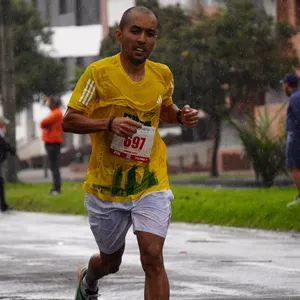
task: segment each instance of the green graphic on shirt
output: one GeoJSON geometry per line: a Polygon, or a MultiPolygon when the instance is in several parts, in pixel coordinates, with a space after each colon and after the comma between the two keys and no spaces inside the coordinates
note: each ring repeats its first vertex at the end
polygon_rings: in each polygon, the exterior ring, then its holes
{"type": "Polygon", "coordinates": [[[122,179],[123,173],[122,175],[123,171],[122,168],[119,168],[115,171],[112,184],[112,194],[117,194],[121,188],[122,179]]]}
{"type": "Polygon", "coordinates": [[[125,117],[129,118],[137,122],[141,123],[146,126],[151,126],[151,121],[144,121],[144,122],[139,119],[136,115],[128,114],[130,113],[125,113],[124,116],[125,117]]]}
{"type": "Polygon", "coordinates": [[[127,175],[127,179],[125,183],[125,188],[121,187],[124,172],[121,167],[116,169],[113,175],[112,186],[105,186],[93,184],[93,188],[103,193],[111,192],[112,196],[124,196],[124,197],[137,194],[149,188],[158,184],[158,180],[154,171],[150,171],[149,165],[144,167],[144,172],[143,177],[140,184],[136,181],[136,171],[139,166],[134,166],[128,171],[127,175]]]}
{"type": "Polygon", "coordinates": [[[155,172],[151,172],[149,168],[149,165],[148,165],[144,167],[144,173],[142,181],[140,185],[142,189],[146,189],[146,188],[154,186],[158,184],[158,181],[155,175],[155,172]]]}
{"type": "Polygon", "coordinates": [[[128,195],[133,195],[136,187],[137,187],[136,176],[136,172],[137,166],[133,166],[129,171],[128,173],[126,185],[125,190],[126,190],[128,195]]]}

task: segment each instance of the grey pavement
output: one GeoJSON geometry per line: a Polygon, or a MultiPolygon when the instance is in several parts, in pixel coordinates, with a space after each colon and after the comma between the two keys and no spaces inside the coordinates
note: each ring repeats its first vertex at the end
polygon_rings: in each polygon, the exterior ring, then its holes
{"type": "MultiPolygon", "coordinates": [[[[172,223],[169,232],[165,247],[165,262],[170,281],[172,300],[225,299],[300,299],[300,235],[292,232],[275,232],[193,224],[172,223]]],[[[91,254],[98,250],[88,226],[87,217],[77,216],[19,212],[12,211],[0,215],[0,299],[12,300],[17,299],[45,299],[49,300],[74,299],[77,266],[86,262],[91,254]]],[[[143,300],[143,272],[140,266],[139,257],[135,237],[130,229],[127,238],[127,244],[122,266],[119,273],[104,278],[100,284],[101,300],[114,300],[118,299],[143,300]]]]}

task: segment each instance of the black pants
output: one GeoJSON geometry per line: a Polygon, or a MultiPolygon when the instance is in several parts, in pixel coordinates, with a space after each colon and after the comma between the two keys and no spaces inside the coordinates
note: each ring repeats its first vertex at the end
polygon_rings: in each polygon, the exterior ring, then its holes
{"type": "Polygon", "coordinates": [[[60,154],[61,144],[57,143],[45,143],[46,153],[47,151],[48,160],[51,172],[52,172],[52,178],[53,186],[52,190],[54,190],[60,192],[61,190],[61,184],[60,165],[60,154]]]}
{"type": "Polygon", "coordinates": [[[0,162],[0,209],[1,211],[5,211],[7,208],[8,207],[5,201],[4,184],[4,179],[2,175],[2,167],[0,162]]]}

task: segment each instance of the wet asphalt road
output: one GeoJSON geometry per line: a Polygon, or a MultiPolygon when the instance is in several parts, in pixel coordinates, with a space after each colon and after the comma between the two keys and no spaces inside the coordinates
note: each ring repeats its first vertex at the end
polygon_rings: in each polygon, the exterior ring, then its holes
{"type": "MultiPolygon", "coordinates": [[[[171,287],[171,299],[176,300],[217,299],[300,299],[300,235],[292,233],[272,232],[202,225],[192,225],[173,223],[170,228],[165,249],[165,259],[171,287]]],[[[0,299],[45,299],[49,300],[64,299],[74,299],[74,290],[76,282],[76,270],[78,265],[85,263],[93,252],[98,250],[89,229],[86,217],[16,212],[11,212],[0,215],[0,299]]],[[[139,261],[135,237],[130,229],[127,240],[127,246],[120,272],[102,280],[100,286],[101,300],[114,300],[118,299],[143,300],[143,274],[139,261]]]]}

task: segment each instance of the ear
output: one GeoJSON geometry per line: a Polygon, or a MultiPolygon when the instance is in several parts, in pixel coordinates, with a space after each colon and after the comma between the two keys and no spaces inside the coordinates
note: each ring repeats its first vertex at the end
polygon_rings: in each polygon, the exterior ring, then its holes
{"type": "Polygon", "coordinates": [[[116,38],[117,42],[121,43],[122,35],[122,33],[120,29],[117,29],[116,32],[116,38]]]}

